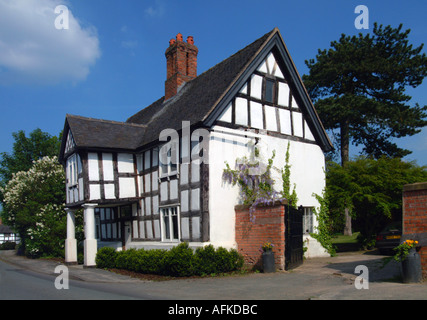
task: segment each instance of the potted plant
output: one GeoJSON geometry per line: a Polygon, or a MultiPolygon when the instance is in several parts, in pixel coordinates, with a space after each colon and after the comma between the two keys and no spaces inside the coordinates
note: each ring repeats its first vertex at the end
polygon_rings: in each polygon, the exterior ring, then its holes
{"type": "Polygon", "coordinates": [[[262,252],[263,272],[268,273],[275,272],[275,261],[273,249],[274,245],[270,242],[266,242],[261,246],[262,252]]]}
{"type": "Polygon", "coordinates": [[[401,262],[402,268],[402,279],[404,283],[420,282],[422,279],[421,260],[419,255],[416,250],[419,243],[415,240],[409,239],[403,242],[393,250],[397,251],[396,252],[394,259],[399,262],[401,262]]]}

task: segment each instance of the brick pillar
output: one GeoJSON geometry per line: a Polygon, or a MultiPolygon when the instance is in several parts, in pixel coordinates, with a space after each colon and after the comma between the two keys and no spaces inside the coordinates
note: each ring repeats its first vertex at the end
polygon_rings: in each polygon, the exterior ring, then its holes
{"type": "Polygon", "coordinates": [[[403,240],[412,239],[419,241],[421,248],[419,252],[421,259],[422,270],[424,279],[427,279],[427,182],[405,185],[403,189],[403,234],[402,236],[403,240]]]}
{"type": "Polygon", "coordinates": [[[236,216],[235,233],[238,252],[243,255],[246,265],[251,267],[258,268],[262,266],[262,258],[261,246],[268,241],[274,244],[273,251],[275,255],[275,260],[276,268],[280,270],[285,270],[285,264],[285,205],[276,205],[274,206],[267,206],[259,207],[250,215],[248,206],[235,206],[235,212],[236,216]]]}

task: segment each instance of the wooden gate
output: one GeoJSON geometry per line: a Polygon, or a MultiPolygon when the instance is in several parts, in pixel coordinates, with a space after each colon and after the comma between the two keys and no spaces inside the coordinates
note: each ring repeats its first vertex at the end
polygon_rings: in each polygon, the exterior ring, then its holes
{"type": "Polygon", "coordinates": [[[289,206],[285,206],[286,209],[285,214],[285,269],[288,270],[295,268],[299,266],[303,263],[303,207],[301,206],[297,209],[293,208],[289,206]]]}

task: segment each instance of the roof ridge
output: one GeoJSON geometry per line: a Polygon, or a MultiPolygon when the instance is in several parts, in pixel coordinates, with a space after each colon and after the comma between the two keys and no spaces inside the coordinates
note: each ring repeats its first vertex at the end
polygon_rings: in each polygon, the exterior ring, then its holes
{"type": "Polygon", "coordinates": [[[134,123],[118,121],[102,119],[99,119],[90,117],[86,117],[78,115],[66,114],[66,117],[69,118],[69,117],[76,118],[83,120],[86,120],[100,122],[113,124],[124,125],[140,127],[142,127],[146,128],[148,126],[144,124],[142,124],[134,123]]]}

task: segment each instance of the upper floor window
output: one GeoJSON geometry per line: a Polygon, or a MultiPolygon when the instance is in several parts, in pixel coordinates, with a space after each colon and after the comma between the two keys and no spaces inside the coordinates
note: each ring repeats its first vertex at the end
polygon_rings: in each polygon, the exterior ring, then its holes
{"type": "Polygon", "coordinates": [[[160,177],[165,177],[176,174],[178,173],[179,153],[179,144],[177,141],[171,140],[160,148],[159,155],[160,173],[160,177]]]}
{"type": "Polygon", "coordinates": [[[266,78],[265,81],[265,92],[264,97],[265,101],[273,103],[274,101],[274,93],[275,81],[271,79],[266,78]]]}
{"type": "Polygon", "coordinates": [[[72,186],[77,185],[78,181],[78,175],[82,170],[82,166],[80,157],[78,154],[74,154],[68,158],[67,161],[67,178],[69,186],[72,186]]]}

